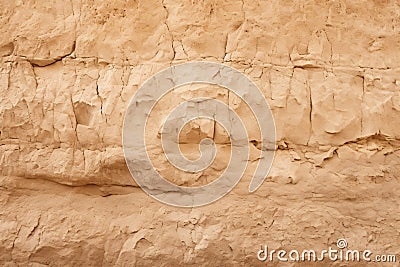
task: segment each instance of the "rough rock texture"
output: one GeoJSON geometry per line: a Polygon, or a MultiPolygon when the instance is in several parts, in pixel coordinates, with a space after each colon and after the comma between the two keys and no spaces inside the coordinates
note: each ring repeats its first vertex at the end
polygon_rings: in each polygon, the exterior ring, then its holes
{"type": "MultiPolygon", "coordinates": [[[[324,249],[335,244],[337,238],[345,238],[352,249],[370,249],[376,254],[400,254],[400,2],[371,0],[343,1],[212,0],[198,1],[145,0],[113,1],[84,0],[58,1],[0,0],[0,203],[0,262],[4,265],[58,266],[75,265],[207,265],[263,265],[257,259],[257,252],[264,243],[275,249],[324,249]],[[135,185],[125,165],[121,144],[122,121],[127,104],[136,90],[147,78],[168,66],[194,60],[205,60],[224,63],[246,73],[264,93],[273,111],[276,123],[278,148],[270,175],[257,192],[248,195],[247,188],[258,158],[251,158],[249,169],[234,191],[214,204],[194,209],[175,208],[156,202],[135,185]]],[[[222,153],[210,170],[196,177],[177,175],[165,160],[158,159],[159,169],[180,184],[189,185],[212,181],[226,164],[226,135],[218,125],[209,121],[193,121],[181,139],[183,150],[194,154],[200,137],[213,137],[222,153]]],[[[227,102],[249,123],[252,151],[257,152],[258,136],[253,119],[242,103],[222,89],[209,89],[208,94],[227,102]]],[[[160,152],[157,123],[148,130],[152,143],[151,152],[156,159],[160,152]]],[[[171,97],[159,115],[182,100],[200,93],[193,88],[184,94],[171,97]]]]}

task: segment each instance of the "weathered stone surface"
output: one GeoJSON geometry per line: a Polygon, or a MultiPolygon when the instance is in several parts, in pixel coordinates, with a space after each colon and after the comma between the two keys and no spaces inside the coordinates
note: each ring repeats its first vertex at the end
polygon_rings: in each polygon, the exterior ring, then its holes
{"type": "Polygon", "coordinates": [[[272,248],[325,249],[339,238],[346,238],[352,248],[369,249],[376,253],[397,254],[400,259],[400,185],[400,1],[297,1],[173,1],[169,0],[109,1],[0,1],[0,200],[2,207],[0,214],[0,262],[4,265],[143,265],[258,265],[256,252],[266,243],[272,248]],[[240,99],[223,88],[204,86],[181,88],[167,96],[152,116],[147,131],[150,154],[160,172],[177,184],[188,186],[209,183],[221,174],[229,161],[229,139],[223,128],[213,121],[195,120],[185,128],[180,138],[182,151],[190,158],[198,156],[198,143],[202,137],[214,138],[220,153],[209,169],[199,174],[186,174],[172,167],[161,152],[159,132],[163,117],[181,101],[205,94],[229,104],[243,119],[249,132],[251,151],[249,166],[235,190],[214,204],[194,209],[173,208],[154,201],[136,186],[126,167],[121,142],[123,117],[131,97],[147,78],[168,66],[195,60],[207,60],[232,66],[249,76],[263,92],[274,114],[278,147],[270,175],[258,191],[248,195],[248,185],[258,162],[260,136],[254,116],[240,99]]]}

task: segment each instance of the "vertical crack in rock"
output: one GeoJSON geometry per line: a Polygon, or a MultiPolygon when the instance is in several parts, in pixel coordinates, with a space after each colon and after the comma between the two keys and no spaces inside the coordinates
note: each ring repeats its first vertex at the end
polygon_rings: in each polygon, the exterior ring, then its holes
{"type": "Polygon", "coordinates": [[[227,61],[228,57],[227,59],[227,52],[228,40],[229,36],[227,33],[226,36],[224,46],[224,52],[223,61],[227,61]]]}
{"type": "MultiPolygon", "coordinates": [[[[98,74],[96,79],[95,80],[95,86],[96,86],[95,88],[97,97],[100,101],[100,113],[103,117],[103,99],[100,94],[99,91],[99,87],[98,83],[100,78],[100,71],[98,71],[98,74]]],[[[104,115],[106,121],[107,123],[107,115],[104,115]]]]}
{"type": "Polygon", "coordinates": [[[313,122],[312,118],[313,114],[313,109],[312,92],[311,85],[307,83],[307,88],[309,96],[309,130],[309,135],[307,143],[308,146],[309,144],[309,143],[313,133],[313,122]]]}
{"type": "Polygon", "coordinates": [[[15,238],[14,236],[12,244],[12,250],[15,246],[15,243],[16,241],[19,237],[20,231],[22,227],[22,225],[17,225],[17,230],[15,234],[15,238]]]}
{"type": "Polygon", "coordinates": [[[212,138],[214,141],[215,143],[216,135],[216,127],[217,123],[215,118],[215,114],[213,117],[213,131],[212,138]]]}
{"type": "Polygon", "coordinates": [[[360,107],[361,115],[360,122],[361,136],[363,137],[365,133],[364,132],[364,122],[363,124],[364,116],[364,107],[363,107],[365,96],[365,89],[366,85],[365,76],[365,71],[362,72],[364,73],[358,76],[361,78],[362,78],[362,97],[360,107]]]}
{"type": "Polygon", "coordinates": [[[34,235],[36,231],[39,227],[41,218],[41,214],[39,214],[39,217],[37,219],[36,224],[35,224],[30,232],[27,237],[29,238],[30,237],[34,235]]]}
{"type": "Polygon", "coordinates": [[[164,23],[171,38],[171,47],[173,54],[173,56],[171,60],[172,61],[176,60],[176,53],[177,53],[174,46],[174,36],[170,29],[170,28],[168,24],[169,12],[165,2],[165,0],[161,0],[162,5],[164,10],[165,10],[165,19],[164,23]]]}
{"type": "Polygon", "coordinates": [[[323,32],[324,30],[324,34],[326,39],[329,44],[330,48],[330,62],[328,62],[332,65],[330,66],[333,67],[333,47],[332,43],[329,38],[328,34],[324,28],[323,32]]]}

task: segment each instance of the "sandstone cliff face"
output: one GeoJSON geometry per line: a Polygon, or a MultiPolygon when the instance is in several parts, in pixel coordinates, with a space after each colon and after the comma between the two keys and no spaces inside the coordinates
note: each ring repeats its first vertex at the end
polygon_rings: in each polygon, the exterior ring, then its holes
{"type": "MultiPolygon", "coordinates": [[[[400,1],[310,1],[306,3],[283,1],[152,1],[9,1],[1,0],[0,5],[0,176],[2,208],[0,214],[0,262],[5,265],[50,265],[54,266],[84,264],[99,265],[138,265],[157,264],[168,267],[176,264],[229,265],[259,265],[256,253],[264,243],[274,248],[325,249],[339,238],[346,238],[352,249],[369,249],[377,253],[400,254],[400,185],[400,1]],[[121,142],[123,116],[130,99],[141,84],[149,77],[171,65],[195,60],[204,60],[223,63],[247,74],[263,92],[272,109],[276,124],[278,147],[269,177],[255,194],[248,194],[247,189],[257,158],[251,158],[249,169],[234,191],[216,203],[196,209],[175,208],[156,202],[137,187],[126,168],[121,142]]],[[[191,153],[202,136],[213,137],[222,153],[213,167],[197,177],[178,176],[165,160],[158,160],[160,170],[182,185],[210,182],[226,165],[226,133],[212,122],[197,121],[186,128],[182,141],[184,149],[191,153]]],[[[243,104],[221,88],[199,89],[229,104],[249,123],[252,148],[257,153],[257,132],[251,125],[252,117],[243,104]]],[[[197,95],[200,90],[191,90],[167,99],[159,115],[182,100],[197,95]]],[[[149,137],[156,143],[159,129],[156,122],[149,130],[149,137]]],[[[155,158],[163,152],[155,144],[150,152],[155,158]]]]}

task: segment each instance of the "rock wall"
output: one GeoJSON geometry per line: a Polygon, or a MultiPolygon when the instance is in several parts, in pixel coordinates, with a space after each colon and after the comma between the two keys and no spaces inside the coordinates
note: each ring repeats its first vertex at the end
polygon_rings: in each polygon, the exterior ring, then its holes
{"type": "MultiPolygon", "coordinates": [[[[400,254],[400,185],[400,2],[371,0],[343,1],[231,1],[225,0],[185,1],[157,0],[100,1],[92,0],[50,1],[0,0],[0,184],[2,209],[0,213],[0,261],[5,265],[139,265],[260,265],[256,253],[265,243],[274,248],[324,249],[335,244],[338,238],[345,238],[353,249],[369,249],[377,253],[400,254]],[[137,187],[126,168],[121,142],[123,116],[130,99],[147,78],[170,65],[197,60],[219,62],[234,67],[249,76],[263,92],[273,111],[277,133],[277,150],[270,175],[258,191],[249,195],[247,188],[257,160],[258,133],[252,125],[254,119],[241,102],[221,88],[195,88],[169,98],[155,116],[156,122],[180,101],[202,92],[226,102],[248,121],[252,154],[249,168],[233,192],[214,204],[194,209],[175,208],[156,202],[137,187]]],[[[190,124],[181,140],[188,153],[193,153],[201,137],[212,137],[221,149],[217,163],[199,176],[179,175],[161,158],[157,122],[150,127],[148,136],[154,143],[150,151],[159,165],[159,169],[181,186],[209,182],[222,170],[228,156],[226,134],[216,123],[198,121],[190,124]]]]}

